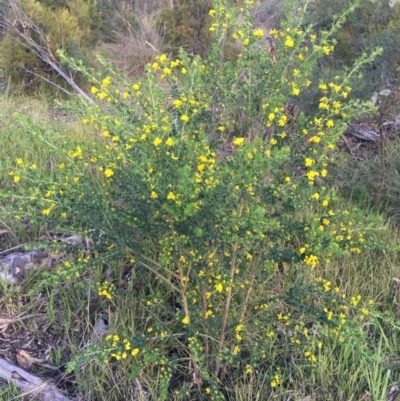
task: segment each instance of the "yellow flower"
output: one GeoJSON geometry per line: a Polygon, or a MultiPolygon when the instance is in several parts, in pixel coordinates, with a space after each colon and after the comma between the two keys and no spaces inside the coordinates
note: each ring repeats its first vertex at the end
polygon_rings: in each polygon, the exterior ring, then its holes
{"type": "Polygon", "coordinates": [[[151,198],[154,199],[158,198],[158,196],[156,192],[154,191],[152,191],[150,195],[151,198]]]}
{"type": "Polygon", "coordinates": [[[334,127],[334,124],[333,119],[332,121],[331,119],[327,121],[326,126],[329,128],[334,127]]]}
{"type": "Polygon", "coordinates": [[[264,33],[262,29],[257,29],[257,30],[253,32],[253,36],[257,38],[262,38],[264,35],[264,33]]]}
{"type": "Polygon", "coordinates": [[[93,86],[91,89],[91,93],[94,94],[95,94],[99,91],[98,90],[97,88],[93,86]]]}
{"type": "Polygon", "coordinates": [[[156,137],[153,142],[154,146],[158,147],[162,142],[162,141],[163,140],[158,137],[156,137]]]}
{"type": "Polygon", "coordinates": [[[312,166],[315,162],[316,161],[310,158],[306,158],[305,161],[305,166],[308,167],[312,166]]]}
{"type": "Polygon", "coordinates": [[[216,12],[214,9],[211,9],[209,12],[209,14],[210,16],[214,16],[216,12]]]}
{"type": "Polygon", "coordinates": [[[293,47],[294,45],[294,40],[289,36],[287,36],[285,42],[284,41],[285,46],[289,47],[293,47]]]}
{"type": "Polygon", "coordinates": [[[106,87],[110,85],[111,83],[111,79],[108,75],[107,77],[103,79],[102,84],[103,87],[106,87]]]}
{"type": "Polygon", "coordinates": [[[51,211],[51,208],[47,208],[47,209],[42,210],[42,214],[45,215],[49,215],[51,211]]]}
{"type": "Polygon", "coordinates": [[[244,141],[244,138],[238,138],[234,139],[232,143],[236,146],[239,146],[243,145],[244,141]]]}
{"type": "Polygon", "coordinates": [[[183,103],[181,100],[177,99],[173,101],[174,106],[177,108],[179,108],[183,103]]]}
{"type": "Polygon", "coordinates": [[[180,119],[182,120],[180,121],[186,122],[190,119],[189,118],[186,114],[184,115],[182,115],[180,119]]]}
{"type": "Polygon", "coordinates": [[[320,197],[321,196],[317,193],[315,193],[310,197],[316,200],[318,200],[320,197]]]}
{"type": "Polygon", "coordinates": [[[170,200],[174,200],[176,199],[176,195],[172,192],[169,192],[168,196],[167,194],[167,199],[170,200]]]}
{"type": "Polygon", "coordinates": [[[13,178],[14,182],[17,183],[20,181],[20,176],[15,175],[13,178]]]}
{"type": "Polygon", "coordinates": [[[167,146],[172,147],[175,145],[174,140],[173,142],[172,138],[168,138],[165,143],[167,146]]]}
{"type": "Polygon", "coordinates": [[[167,76],[171,74],[171,69],[167,67],[166,66],[163,70],[164,76],[167,76]]]}
{"type": "Polygon", "coordinates": [[[221,293],[223,290],[223,285],[220,283],[216,284],[215,287],[216,291],[221,293]]]}
{"type": "Polygon", "coordinates": [[[188,325],[190,322],[189,318],[186,316],[182,319],[182,323],[186,325],[188,325]]]}
{"type": "Polygon", "coordinates": [[[139,350],[140,349],[136,348],[132,350],[131,353],[132,356],[136,356],[139,352],[139,350]]]}
{"type": "Polygon", "coordinates": [[[114,175],[114,172],[110,169],[109,168],[105,170],[104,173],[107,178],[109,178],[114,175]]]}

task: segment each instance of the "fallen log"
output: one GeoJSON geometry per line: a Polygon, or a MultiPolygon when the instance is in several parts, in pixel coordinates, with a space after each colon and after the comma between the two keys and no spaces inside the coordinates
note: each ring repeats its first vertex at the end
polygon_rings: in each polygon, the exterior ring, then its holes
{"type": "Polygon", "coordinates": [[[379,140],[380,138],[379,132],[376,131],[363,129],[363,128],[352,123],[348,124],[348,125],[345,133],[352,136],[365,141],[375,142],[379,140]]]}
{"type": "Polygon", "coordinates": [[[9,285],[13,285],[18,284],[25,275],[28,270],[29,270],[50,262],[51,256],[47,251],[43,250],[34,250],[29,252],[16,252],[11,254],[4,257],[0,257],[0,279],[7,283],[9,285]]]}
{"type": "MultiPolygon", "coordinates": [[[[0,280],[4,281],[7,285],[14,285],[19,284],[26,274],[28,270],[35,269],[41,267],[50,268],[62,258],[66,254],[62,253],[57,254],[48,252],[46,249],[37,249],[26,252],[17,252],[11,253],[6,256],[0,256],[0,280]]],[[[74,246],[85,246],[87,250],[91,243],[90,239],[81,237],[76,235],[51,238],[64,242],[69,245],[74,246]]]]}
{"type": "Polygon", "coordinates": [[[27,395],[39,397],[41,401],[72,401],[67,396],[57,389],[55,385],[44,381],[38,377],[31,374],[0,357],[0,378],[5,380],[15,385],[24,392],[20,395],[27,395]]]}

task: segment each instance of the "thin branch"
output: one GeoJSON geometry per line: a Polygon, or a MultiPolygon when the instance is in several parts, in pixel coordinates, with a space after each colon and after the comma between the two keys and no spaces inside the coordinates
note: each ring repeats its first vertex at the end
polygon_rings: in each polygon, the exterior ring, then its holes
{"type": "Polygon", "coordinates": [[[12,8],[15,18],[13,23],[3,15],[4,20],[1,24],[6,30],[11,32],[19,38],[19,43],[36,54],[39,58],[47,64],[56,72],[80,95],[90,104],[94,104],[94,101],[76,84],[72,78],[68,76],[64,70],[60,66],[58,61],[52,54],[49,46],[48,39],[43,33],[41,29],[31,20],[27,14],[22,11],[15,1],[9,0],[11,8],[12,8]],[[35,41],[31,36],[31,31],[35,32],[39,37],[39,41],[35,41]],[[23,32],[18,28],[17,23],[23,27],[23,32]],[[45,47],[37,42],[46,43],[45,47]]]}

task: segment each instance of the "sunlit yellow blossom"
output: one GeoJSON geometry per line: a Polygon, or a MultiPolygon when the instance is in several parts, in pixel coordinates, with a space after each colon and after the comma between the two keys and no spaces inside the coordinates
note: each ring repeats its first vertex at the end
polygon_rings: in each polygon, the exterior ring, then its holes
{"type": "Polygon", "coordinates": [[[279,32],[277,32],[279,31],[275,29],[271,29],[269,32],[270,35],[276,38],[277,37],[279,32]]]}
{"type": "Polygon", "coordinates": [[[320,197],[321,196],[317,193],[315,193],[310,197],[313,199],[318,200],[320,197]]]}
{"type": "Polygon", "coordinates": [[[323,46],[323,52],[325,55],[329,55],[331,51],[331,47],[329,46],[323,46]]]}
{"type": "Polygon", "coordinates": [[[13,176],[13,180],[16,184],[17,183],[20,181],[20,176],[16,175],[13,176]]]}
{"type": "Polygon", "coordinates": [[[289,47],[293,47],[294,45],[294,40],[291,38],[293,37],[287,36],[285,42],[284,41],[285,46],[289,47]]]}
{"type": "Polygon", "coordinates": [[[236,146],[240,146],[243,145],[244,141],[244,138],[235,138],[232,143],[236,146]]]}
{"type": "Polygon", "coordinates": [[[285,126],[287,120],[287,116],[285,115],[283,115],[283,117],[282,115],[278,121],[278,125],[282,127],[285,126]]]}
{"type": "Polygon", "coordinates": [[[151,198],[154,199],[158,198],[158,196],[156,192],[154,191],[152,191],[150,195],[151,198]]]}
{"type": "Polygon", "coordinates": [[[106,87],[110,85],[111,83],[111,79],[108,75],[107,77],[103,79],[102,83],[102,87],[106,87]]]}
{"type": "Polygon", "coordinates": [[[177,99],[173,101],[174,106],[177,108],[179,108],[183,103],[181,100],[177,99]]]}
{"type": "Polygon", "coordinates": [[[132,350],[131,353],[132,356],[136,356],[139,352],[139,350],[140,349],[136,348],[132,350]]]}
{"type": "Polygon", "coordinates": [[[167,145],[165,146],[173,147],[175,144],[172,138],[168,138],[165,143],[167,145]]]}
{"type": "Polygon", "coordinates": [[[257,38],[262,38],[264,35],[264,33],[262,29],[258,29],[253,32],[253,36],[257,38]]]}
{"type": "Polygon", "coordinates": [[[220,283],[219,283],[215,285],[215,288],[217,292],[222,292],[223,290],[223,285],[220,283]]]}
{"type": "Polygon", "coordinates": [[[171,70],[170,68],[166,67],[163,69],[163,73],[165,77],[166,76],[170,75],[172,71],[171,70]]]}
{"type": "Polygon", "coordinates": [[[318,257],[314,255],[308,255],[304,258],[304,262],[312,268],[315,268],[318,262],[318,257]]]}
{"type": "Polygon", "coordinates": [[[307,167],[312,166],[315,162],[315,160],[310,158],[306,158],[305,161],[305,166],[307,167]]]}
{"type": "Polygon", "coordinates": [[[153,142],[154,146],[158,147],[162,142],[162,139],[158,137],[156,137],[153,142]]]}
{"type": "Polygon", "coordinates": [[[188,325],[190,322],[189,318],[186,316],[182,319],[182,323],[186,325],[188,325]]]}
{"type": "Polygon", "coordinates": [[[114,174],[113,170],[112,170],[108,168],[104,171],[105,176],[108,178],[109,178],[114,175],[114,174]]]}
{"type": "Polygon", "coordinates": [[[312,143],[319,143],[321,140],[321,138],[317,136],[313,136],[309,138],[309,142],[312,143]]]}
{"type": "Polygon", "coordinates": [[[298,84],[292,83],[292,95],[297,96],[299,95],[300,91],[299,87],[296,85],[298,84]]]}
{"type": "Polygon", "coordinates": [[[186,122],[190,119],[189,118],[185,113],[184,115],[182,115],[180,119],[182,120],[180,121],[186,122]]]}

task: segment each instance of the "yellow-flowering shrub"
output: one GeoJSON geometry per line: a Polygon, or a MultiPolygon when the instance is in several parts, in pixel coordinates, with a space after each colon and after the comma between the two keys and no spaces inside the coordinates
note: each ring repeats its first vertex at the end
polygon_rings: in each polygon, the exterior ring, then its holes
{"type": "MultiPolygon", "coordinates": [[[[52,181],[38,181],[33,171],[21,161],[11,173],[15,186],[30,188],[23,207],[29,218],[69,231],[73,228],[91,239],[94,252],[90,259],[79,262],[82,274],[97,264],[119,260],[143,280],[156,280],[163,289],[163,293],[138,300],[149,314],[126,333],[110,333],[101,345],[94,347],[101,363],[131,363],[131,379],[149,366],[157,366],[164,382],[159,399],[169,399],[168,385],[173,369],[181,371],[181,382],[174,392],[193,400],[197,392],[213,400],[225,399],[224,390],[238,371],[246,377],[256,373],[267,376],[268,393],[292,386],[293,377],[287,362],[292,359],[302,360],[306,372],[318,367],[320,354],[327,344],[352,345],[362,352],[368,352],[366,337],[361,324],[371,318],[371,306],[361,298],[348,297],[339,284],[322,274],[338,258],[362,253],[371,246],[373,234],[368,228],[370,221],[357,210],[343,210],[337,201],[335,191],[326,184],[332,154],[348,120],[369,109],[364,103],[347,101],[354,76],[362,65],[371,61],[375,55],[364,55],[344,77],[330,82],[312,82],[312,69],[318,59],[332,50],[331,31],[314,33],[311,27],[300,29],[304,9],[295,10],[280,29],[268,33],[274,38],[275,56],[259,45],[264,33],[253,27],[250,16],[251,1],[245,1],[245,22],[236,27],[236,10],[223,0],[215,0],[210,13],[215,40],[205,60],[181,51],[175,60],[161,54],[148,66],[145,79],[133,82],[124,80],[111,70],[107,77],[99,77],[70,60],[71,66],[88,75],[94,84],[91,91],[97,105],[84,105],[83,120],[98,136],[93,145],[73,144],[57,153],[52,181]],[[311,115],[301,112],[296,118],[288,112],[287,105],[312,86],[320,92],[319,108],[311,115]],[[236,62],[220,62],[222,43],[229,29],[243,43],[244,51],[236,62]],[[166,313],[164,308],[169,296],[175,299],[166,313]],[[239,115],[246,115],[245,121],[236,121],[239,115]],[[196,384],[188,390],[190,380],[196,384]]],[[[98,294],[112,301],[121,296],[109,281],[98,285],[98,294]]],[[[331,29],[336,30],[344,20],[342,16],[331,29]]]]}

